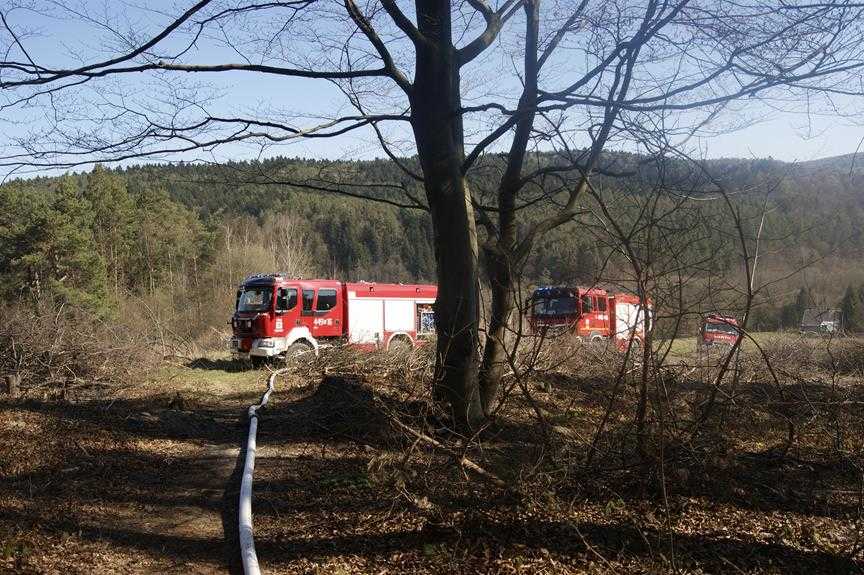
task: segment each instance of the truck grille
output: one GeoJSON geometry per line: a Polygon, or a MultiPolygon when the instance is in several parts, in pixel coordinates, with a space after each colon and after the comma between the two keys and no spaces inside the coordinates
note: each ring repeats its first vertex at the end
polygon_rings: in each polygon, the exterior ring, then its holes
{"type": "Polygon", "coordinates": [[[254,319],[246,319],[240,318],[234,320],[233,325],[235,332],[242,333],[250,333],[253,329],[254,323],[254,319]]]}

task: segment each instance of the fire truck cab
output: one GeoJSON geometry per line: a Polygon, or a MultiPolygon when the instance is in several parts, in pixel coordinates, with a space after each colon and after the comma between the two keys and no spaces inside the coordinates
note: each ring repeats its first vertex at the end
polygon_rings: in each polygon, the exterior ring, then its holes
{"type": "Polygon", "coordinates": [[[620,347],[625,347],[631,339],[635,345],[640,345],[644,339],[645,327],[645,307],[650,312],[650,301],[646,306],[641,305],[638,297],[625,293],[611,294],[604,289],[592,288],[559,286],[537,288],[531,296],[529,312],[529,324],[533,333],[545,336],[563,333],[574,334],[577,340],[595,342],[611,340],[620,347]]]}
{"type": "Polygon", "coordinates": [[[306,280],[289,278],[280,274],[257,274],[247,278],[239,287],[231,323],[233,332],[230,345],[236,359],[265,358],[308,351],[317,353],[322,343],[347,343],[370,349],[415,346],[434,332],[434,315],[432,307],[437,295],[437,286],[396,284],[346,283],[335,280],[306,280]]]}
{"type": "Polygon", "coordinates": [[[708,314],[703,320],[698,337],[698,341],[702,346],[707,347],[719,345],[732,347],[740,336],[737,319],[730,316],[724,316],[717,314],[708,314]]]}

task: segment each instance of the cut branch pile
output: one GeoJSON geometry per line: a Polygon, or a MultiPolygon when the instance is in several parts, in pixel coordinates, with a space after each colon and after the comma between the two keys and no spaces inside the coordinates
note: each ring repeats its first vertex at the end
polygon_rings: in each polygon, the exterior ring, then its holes
{"type": "Polygon", "coordinates": [[[66,398],[86,391],[93,392],[134,378],[147,363],[148,354],[146,348],[128,330],[86,313],[62,307],[48,311],[24,307],[0,306],[0,375],[16,375],[20,378],[21,390],[25,396],[59,396],[66,398]]]}

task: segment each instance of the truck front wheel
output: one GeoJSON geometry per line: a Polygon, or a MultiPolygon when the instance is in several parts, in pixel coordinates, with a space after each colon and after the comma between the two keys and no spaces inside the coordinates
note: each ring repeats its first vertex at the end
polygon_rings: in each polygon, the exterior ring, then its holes
{"type": "Polygon", "coordinates": [[[295,360],[309,352],[311,352],[315,349],[308,343],[302,340],[292,343],[286,350],[283,356],[286,361],[290,361],[295,360]]]}

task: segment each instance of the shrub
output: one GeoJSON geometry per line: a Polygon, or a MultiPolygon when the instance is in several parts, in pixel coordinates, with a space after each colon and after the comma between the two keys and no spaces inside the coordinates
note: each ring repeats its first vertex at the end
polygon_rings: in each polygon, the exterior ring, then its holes
{"type": "Polygon", "coordinates": [[[141,368],[148,362],[147,346],[130,332],[128,328],[112,323],[85,311],[62,306],[58,308],[37,307],[28,301],[16,306],[8,305],[0,306],[0,375],[18,374],[24,394],[50,396],[98,392],[113,384],[137,378],[141,368]]]}
{"type": "Polygon", "coordinates": [[[821,355],[820,360],[820,367],[826,370],[842,374],[864,374],[864,341],[857,338],[849,338],[845,339],[832,341],[830,345],[826,345],[824,351],[821,355]]]}

